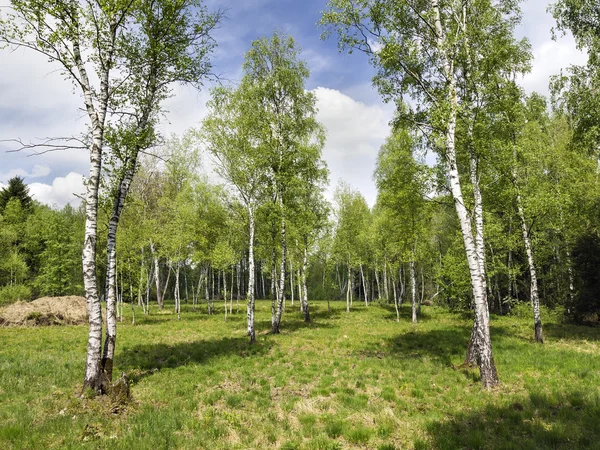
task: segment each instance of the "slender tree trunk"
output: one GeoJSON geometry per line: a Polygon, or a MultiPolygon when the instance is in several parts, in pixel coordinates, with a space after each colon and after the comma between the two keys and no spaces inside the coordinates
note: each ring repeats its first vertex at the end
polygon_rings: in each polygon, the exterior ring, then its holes
{"type": "Polygon", "coordinates": [[[250,338],[250,343],[252,344],[256,341],[254,321],[255,308],[254,287],[255,270],[254,253],[254,241],[255,227],[254,208],[252,204],[248,205],[249,221],[249,276],[247,298],[247,333],[250,338]]]}
{"type": "Polygon", "coordinates": [[[155,252],[154,246],[152,242],[150,244],[151,251],[153,255],[154,267],[154,275],[156,287],[157,303],[161,311],[164,307],[164,305],[162,293],[160,279],[160,273],[159,260],[158,256],[155,252]]]}
{"type": "Polygon", "coordinates": [[[399,309],[398,298],[396,288],[396,284],[394,279],[393,272],[391,275],[392,287],[393,297],[396,314],[397,323],[398,322],[400,322],[400,313],[399,309]]]}
{"type": "Polygon", "coordinates": [[[400,289],[399,298],[399,304],[401,307],[403,301],[406,290],[405,276],[405,272],[402,267],[402,265],[400,265],[399,272],[400,289]]]}
{"type": "Polygon", "coordinates": [[[279,289],[276,314],[272,329],[272,334],[279,334],[284,301],[285,299],[285,289],[286,267],[286,258],[287,254],[286,239],[286,221],[285,216],[283,213],[283,203],[280,196],[280,207],[282,212],[281,231],[281,246],[282,244],[281,256],[279,289]]]}
{"type": "MultiPolygon", "coordinates": [[[[291,297],[291,301],[292,307],[294,304],[294,288],[293,277],[294,279],[293,264],[292,259],[291,257],[289,262],[290,268],[290,283],[291,297]]],[[[299,301],[301,302],[303,297],[299,297],[299,301]]],[[[299,284],[300,280],[298,277],[298,282],[299,284]]]]}
{"type": "Polygon", "coordinates": [[[417,324],[417,317],[416,294],[416,284],[415,263],[413,258],[409,263],[409,267],[411,283],[411,288],[412,310],[412,322],[417,324]]]}
{"type": "Polygon", "coordinates": [[[367,287],[365,281],[364,273],[362,265],[362,263],[360,263],[360,270],[363,287],[363,293],[365,304],[365,306],[369,307],[368,306],[368,294],[367,287]]]}
{"type": "Polygon", "coordinates": [[[534,257],[531,240],[525,219],[524,211],[520,194],[517,190],[517,208],[521,224],[523,237],[527,256],[530,274],[531,303],[532,303],[534,319],[534,331],[536,343],[543,343],[542,323],[541,318],[536,266],[535,265],[534,257]]]}
{"type": "Polygon", "coordinates": [[[568,248],[566,252],[567,266],[569,285],[569,293],[568,295],[570,304],[572,304],[574,295],[574,277],[572,263],[571,254],[568,248]]]}
{"type": "Polygon", "coordinates": [[[375,270],[375,276],[378,294],[378,298],[380,305],[382,301],[381,289],[380,286],[378,271],[378,267],[376,265],[375,270]]]}
{"type": "Polygon", "coordinates": [[[230,299],[230,306],[229,311],[230,315],[232,314],[233,310],[233,299],[234,293],[233,295],[234,287],[234,269],[232,264],[231,269],[231,280],[230,299]]]}
{"type": "Polygon", "coordinates": [[[135,170],[136,160],[131,161],[127,161],[119,181],[118,190],[114,200],[112,213],[108,227],[107,250],[106,291],[107,291],[106,312],[107,325],[102,362],[102,367],[105,376],[108,381],[112,381],[113,364],[116,341],[116,315],[115,304],[117,300],[116,243],[117,231],[121,215],[135,170]]]}
{"type": "Polygon", "coordinates": [[[146,299],[145,304],[146,302],[145,313],[147,315],[149,315],[149,306],[150,294],[152,281],[152,276],[149,268],[147,271],[146,269],[146,299]]]}
{"type": "Polygon", "coordinates": [[[222,271],[223,287],[224,296],[223,294],[224,305],[224,317],[225,321],[227,320],[227,316],[228,312],[227,307],[227,287],[226,274],[224,268],[222,271]]]}
{"type": "Polygon", "coordinates": [[[142,258],[141,256],[140,275],[138,291],[138,306],[142,306],[143,308],[143,312],[146,313],[144,304],[143,299],[142,288],[144,285],[144,276],[145,272],[144,263],[144,254],[143,247],[141,248],[141,252],[142,258]]]}
{"type": "Polygon", "coordinates": [[[163,304],[166,297],[166,295],[168,288],[170,279],[172,268],[172,262],[169,262],[167,272],[167,278],[164,285],[162,294],[163,304]]]}
{"type": "MultiPolygon", "coordinates": [[[[299,299],[302,299],[303,297],[303,290],[302,283],[298,283],[298,295],[299,299]]],[[[301,276],[300,266],[299,268],[298,266],[297,273],[297,279],[300,280],[301,276]]],[[[302,303],[300,300],[300,310],[302,313],[302,303]]]]}
{"type": "Polygon", "coordinates": [[[301,280],[303,287],[303,295],[302,299],[304,316],[304,321],[309,322],[311,321],[310,317],[308,300],[306,280],[306,274],[308,265],[307,244],[305,240],[303,260],[302,269],[302,276],[301,280]]]}
{"type": "Polygon", "coordinates": [[[276,280],[276,264],[275,247],[274,236],[272,241],[273,245],[272,247],[271,266],[271,317],[272,327],[274,326],[275,320],[275,307],[278,296],[278,290],[276,280]]]}
{"type": "Polygon", "coordinates": [[[346,312],[349,313],[350,311],[350,294],[351,284],[350,280],[351,274],[351,269],[349,263],[348,266],[348,279],[347,283],[346,302],[346,312]]]}
{"type": "Polygon", "coordinates": [[[385,300],[386,304],[389,304],[389,293],[388,288],[387,269],[387,261],[384,257],[384,262],[383,281],[384,286],[385,300]]]}
{"type": "Polygon", "coordinates": [[[210,302],[209,285],[209,268],[207,265],[204,269],[205,274],[204,281],[205,299],[207,306],[207,312],[210,316],[211,312],[210,302]]]}
{"type": "Polygon", "coordinates": [[[188,303],[188,286],[187,271],[185,266],[184,265],[184,270],[183,272],[184,276],[185,294],[185,301],[187,305],[188,303]]]}
{"type": "Polygon", "coordinates": [[[181,302],[180,293],[180,264],[179,259],[176,263],[174,296],[175,298],[175,307],[177,315],[178,320],[180,320],[180,306],[181,302]]]}
{"type": "Polygon", "coordinates": [[[85,235],[82,256],[84,286],[88,312],[89,330],[87,347],[86,366],[83,387],[92,389],[97,392],[101,392],[105,389],[101,362],[102,342],[102,320],[101,305],[98,291],[96,267],[96,252],[98,205],[98,191],[100,178],[103,141],[103,127],[94,129],[93,143],[90,150],[90,175],[86,183],[87,190],[85,206],[85,235]]]}
{"type": "MultiPolygon", "coordinates": [[[[239,260],[236,265],[236,279],[237,289],[236,308],[236,312],[239,313],[240,290],[240,265],[239,260]]],[[[264,293],[264,276],[262,277],[263,283],[263,295],[264,293]]],[[[262,275],[262,270],[261,273],[262,275]]]]}
{"type": "Polygon", "coordinates": [[[268,297],[266,290],[265,278],[264,274],[263,265],[264,264],[261,260],[261,272],[262,290],[262,297],[265,299],[269,298],[268,297]]]}
{"type": "Polygon", "coordinates": [[[417,311],[417,315],[420,316],[421,314],[421,307],[424,300],[425,290],[425,282],[424,277],[423,268],[421,265],[420,269],[421,281],[421,294],[419,298],[418,306],[417,311]]]}

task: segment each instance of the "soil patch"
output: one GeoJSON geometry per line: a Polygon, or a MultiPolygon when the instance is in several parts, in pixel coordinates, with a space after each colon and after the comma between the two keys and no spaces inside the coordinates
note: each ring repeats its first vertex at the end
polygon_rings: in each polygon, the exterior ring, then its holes
{"type": "Polygon", "coordinates": [[[4,308],[0,309],[0,325],[23,325],[27,326],[50,325],[82,324],[87,322],[87,306],[85,297],[73,296],[65,296],[63,297],[43,297],[31,302],[17,302],[4,308]]]}

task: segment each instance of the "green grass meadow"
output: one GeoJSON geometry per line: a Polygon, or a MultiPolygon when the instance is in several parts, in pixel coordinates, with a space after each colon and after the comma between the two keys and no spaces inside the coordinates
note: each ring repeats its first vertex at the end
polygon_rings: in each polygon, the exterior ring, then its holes
{"type": "Polygon", "coordinates": [[[138,310],[136,326],[130,325],[130,311],[126,306],[124,323],[119,323],[115,374],[126,373],[132,382],[132,402],[122,406],[104,398],[79,398],[85,362],[87,326],[0,328],[0,449],[44,448],[137,449],[364,449],[600,449],[600,329],[561,324],[560,317],[544,316],[545,345],[534,344],[531,320],[527,317],[492,317],[492,340],[501,386],[488,392],[478,383],[478,370],[461,368],[471,325],[470,317],[434,307],[424,307],[420,324],[411,325],[408,306],[403,308],[401,323],[396,323],[394,309],[373,304],[368,307],[356,302],[352,313],[345,313],[343,302],[332,302],[328,313],[326,302],[311,302],[313,323],[305,324],[297,307],[288,303],[280,335],[270,335],[270,302],[260,300],[257,304],[257,343],[252,347],[246,342],[244,305],[225,322],[222,313],[210,316],[185,305],[180,322],[170,310],[145,316],[138,310]]]}

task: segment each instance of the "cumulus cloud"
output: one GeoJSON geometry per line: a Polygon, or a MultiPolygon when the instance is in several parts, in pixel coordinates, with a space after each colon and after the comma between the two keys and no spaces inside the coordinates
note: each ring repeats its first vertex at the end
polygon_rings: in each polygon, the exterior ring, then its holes
{"type": "Polygon", "coordinates": [[[327,141],[324,149],[323,156],[327,163],[330,171],[330,186],[327,193],[331,200],[333,190],[340,179],[344,179],[361,192],[369,204],[374,205],[376,198],[376,189],[372,177],[379,148],[390,131],[389,123],[393,115],[393,108],[379,103],[369,105],[359,101],[334,89],[319,87],[313,91],[317,98],[317,105],[319,109],[317,118],[327,129],[327,141]]]}
{"type": "Polygon", "coordinates": [[[72,172],[63,177],[58,177],[53,180],[52,184],[36,183],[29,184],[29,191],[34,199],[51,206],[64,207],[67,203],[76,206],[80,204],[82,200],[77,196],[81,196],[85,193],[84,179],[83,175],[72,172]]]}
{"type": "Polygon", "coordinates": [[[533,49],[535,63],[532,68],[531,72],[524,76],[521,83],[524,88],[527,92],[537,92],[547,96],[549,95],[549,84],[550,78],[554,75],[558,75],[562,69],[571,65],[582,65],[586,63],[587,59],[587,53],[577,50],[572,36],[566,36],[561,39],[554,41],[550,39],[543,43],[533,49]]]}
{"type": "Polygon", "coordinates": [[[0,173],[0,180],[6,182],[15,176],[19,176],[25,178],[42,178],[50,174],[51,170],[49,166],[35,164],[32,168],[30,172],[28,172],[21,168],[12,169],[5,173],[0,173]]]}

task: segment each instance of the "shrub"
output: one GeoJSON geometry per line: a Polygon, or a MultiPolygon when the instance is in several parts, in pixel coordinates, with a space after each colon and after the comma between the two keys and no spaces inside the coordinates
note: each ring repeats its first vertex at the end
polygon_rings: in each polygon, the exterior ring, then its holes
{"type": "Polygon", "coordinates": [[[30,301],[32,297],[30,288],[24,285],[8,285],[0,288],[0,305],[9,304],[13,303],[17,301],[30,301]]]}

